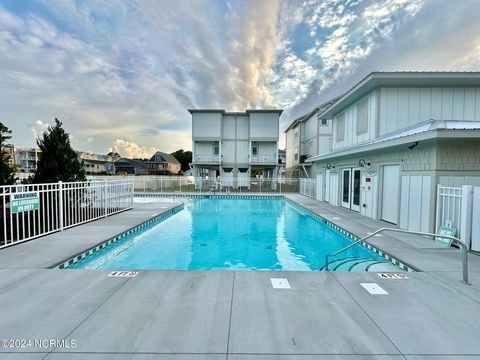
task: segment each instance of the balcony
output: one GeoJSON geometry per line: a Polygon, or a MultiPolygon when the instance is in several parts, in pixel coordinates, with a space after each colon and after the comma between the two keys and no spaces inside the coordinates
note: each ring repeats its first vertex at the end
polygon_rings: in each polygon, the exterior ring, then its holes
{"type": "Polygon", "coordinates": [[[220,157],[219,155],[211,154],[195,154],[193,161],[194,163],[211,164],[216,164],[220,163],[220,157]]]}
{"type": "Polygon", "coordinates": [[[277,164],[277,155],[273,154],[274,155],[260,155],[256,154],[258,155],[252,155],[251,158],[251,163],[254,164],[277,164]]]}

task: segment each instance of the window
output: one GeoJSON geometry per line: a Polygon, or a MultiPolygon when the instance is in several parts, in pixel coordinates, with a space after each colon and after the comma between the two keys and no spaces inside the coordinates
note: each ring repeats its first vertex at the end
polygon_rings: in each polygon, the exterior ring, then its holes
{"type": "Polygon", "coordinates": [[[252,149],[252,155],[258,155],[258,146],[253,146],[252,149]]]}
{"type": "Polygon", "coordinates": [[[336,127],[336,138],[337,142],[339,142],[344,140],[345,126],[345,113],[343,113],[337,116],[336,127]]]}
{"type": "Polygon", "coordinates": [[[297,139],[298,137],[298,128],[295,128],[294,131],[294,138],[297,139]]]}
{"type": "Polygon", "coordinates": [[[296,162],[298,159],[298,153],[295,153],[294,156],[296,162]]]}
{"type": "Polygon", "coordinates": [[[357,104],[356,108],[357,114],[357,135],[365,133],[368,131],[368,98],[364,98],[366,99],[360,100],[357,104]]]}
{"type": "Polygon", "coordinates": [[[328,125],[328,120],[326,119],[321,119],[320,124],[323,126],[328,125]]]}
{"type": "Polygon", "coordinates": [[[214,155],[219,155],[219,146],[214,146],[214,155]]]}

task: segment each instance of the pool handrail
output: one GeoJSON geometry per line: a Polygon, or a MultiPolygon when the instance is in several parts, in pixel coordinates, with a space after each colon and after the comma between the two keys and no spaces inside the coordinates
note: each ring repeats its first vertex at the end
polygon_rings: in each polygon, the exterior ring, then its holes
{"type": "Polygon", "coordinates": [[[426,236],[430,236],[434,238],[438,237],[451,240],[456,244],[460,246],[461,250],[462,268],[462,282],[466,285],[471,285],[468,281],[468,253],[466,245],[459,239],[455,237],[448,235],[444,235],[422,232],[412,231],[393,228],[380,228],[374,232],[358,240],[331,254],[325,256],[325,264],[324,269],[328,271],[329,262],[329,258],[334,257],[339,254],[358,244],[363,242],[369,238],[374,236],[382,232],[388,231],[395,232],[426,236]]]}

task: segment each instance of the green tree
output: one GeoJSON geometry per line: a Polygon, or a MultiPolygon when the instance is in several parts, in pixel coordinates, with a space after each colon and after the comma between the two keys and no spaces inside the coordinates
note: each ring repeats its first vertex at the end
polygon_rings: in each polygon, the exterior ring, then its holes
{"type": "Polygon", "coordinates": [[[0,161],[0,185],[10,185],[15,183],[15,167],[12,162],[12,152],[13,146],[6,142],[12,137],[11,135],[12,131],[6,126],[0,122],[0,148],[1,152],[0,161]]]}
{"type": "Polygon", "coordinates": [[[186,171],[191,168],[188,166],[190,165],[188,164],[192,162],[192,152],[190,151],[185,151],[182,149],[180,149],[170,154],[173,155],[181,164],[181,169],[182,171],[186,171]]]}
{"type": "Polygon", "coordinates": [[[55,125],[49,127],[47,132],[37,139],[37,144],[41,151],[41,155],[37,164],[37,168],[32,179],[34,183],[49,183],[61,181],[65,182],[76,181],[85,181],[86,179],[83,163],[71,146],[69,136],[62,127],[62,123],[55,117],[55,125]]]}

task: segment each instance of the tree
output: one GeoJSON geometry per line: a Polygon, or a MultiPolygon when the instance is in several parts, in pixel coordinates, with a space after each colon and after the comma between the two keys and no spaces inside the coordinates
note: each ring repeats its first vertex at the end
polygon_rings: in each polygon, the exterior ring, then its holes
{"type": "Polygon", "coordinates": [[[6,126],[0,122],[0,148],[1,152],[0,161],[0,185],[10,185],[15,183],[15,167],[12,163],[12,152],[13,146],[6,142],[13,136],[9,135],[13,132],[6,126]]]}
{"type": "Polygon", "coordinates": [[[180,149],[170,154],[173,155],[181,164],[181,169],[182,171],[186,171],[191,168],[190,167],[189,165],[192,161],[192,152],[190,151],[185,151],[182,149],[180,149]]]}
{"type": "Polygon", "coordinates": [[[71,146],[69,136],[62,127],[62,123],[55,117],[55,126],[49,126],[48,131],[44,133],[42,137],[37,139],[37,144],[41,151],[41,155],[37,164],[37,168],[33,177],[33,183],[49,183],[61,181],[67,182],[74,181],[85,181],[86,179],[83,163],[71,146]]]}

